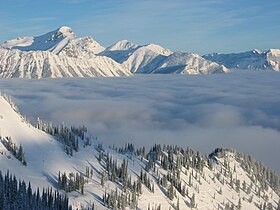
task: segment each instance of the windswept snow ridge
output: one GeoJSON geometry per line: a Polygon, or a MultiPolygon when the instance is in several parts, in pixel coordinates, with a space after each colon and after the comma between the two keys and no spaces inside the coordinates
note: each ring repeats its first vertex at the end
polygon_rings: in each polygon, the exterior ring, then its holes
{"type": "Polygon", "coordinates": [[[28,37],[20,38],[9,40],[5,42],[1,45],[3,48],[12,49],[18,49],[24,51],[49,51],[55,53],[53,54],[58,54],[70,41],[71,40],[75,38],[76,36],[72,29],[66,26],[63,26],[55,30],[40,36],[36,37],[28,37]]]}
{"type": "Polygon", "coordinates": [[[143,73],[147,74],[152,73],[168,74],[172,73],[185,74],[202,74],[221,73],[225,73],[229,70],[223,66],[213,62],[207,60],[196,54],[190,53],[173,52],[158,45],[154,44],[150,44],[142,46],[137,45],[126,40],[123,40],[105,49],[100,55],[104,55],[109,57],[120,63],[121,63],[133,73],[143,73]]]}
{"type": "Polygon", "coordinates": [[[239,69],[260,70],[269,70],[280,71],[280,50],[278,49],[271,49],[267,51],[262,51],[255,49],[254,50],[245,52],[238,53],[222,54],[218,53],[208,54],[203,56],[204,58],[225,66],[228,68],[233,69],[239,69]]]}
{"type": "Polygon", "coordinates": [[[29,37],[19,38],[7,41],[2,44],[0,50],[0,77],[5,78],[39,78],[50,77],[54,78],[59,77],[81,77],[114,76],[129,76],[130,72],[121,65],[108,57],[95,55],[104,50],[104,48],[91,37],[89,36],[82,38],[76,38],[76,36],[72,29],[66,26],[63,26],[49,33],[36,37],[29,37]]]}
{"type": "Polygon", "coordinates": [[[141,46],[125,40],[120,41],[106,49],[93,39],[92,37],[88,36],[78,39],[70,27],[64,26],[40,36],[34,37],[26,37],[9,40],[3,43],[0,47],[0,77],[8,78],[13,77],[27,78],[60,77],[84,77],[107,76],[128,76],[132,73],[142,73],[147,74],[154,73],[167,74],[171,73],[184,74],[201,74],[226,73],[227,69],[224,66],[208,61],[196,54],[190,53],[190,54],[178,52],[174,53],[167,49],[155,44],[149,44],[141,46]]]}
{"type": "Polygon", "coordinates": [[[264,52],[257,50],[242,53],[220,54],[216,53],[200,56],[194,53],[174,52],[152,43],[145,45],[138,45],[126,40],[120,41],[107,48],[103,47],[90,36],[77,38],[72,29],[66,26],[63,26],[55,30],[40,36],[34,37],[26,37],[9,40],[0,45],[0,77],[20,77],[24,78],[63,77],[85,77],[108,76],[128,76],[132,73],[151,74],[151,73],[164,74],[202,74],[225,73],[229,72],[229,69],[248,69],[253,70],[266,69],[280,71],[280,50],[276,49],[272,49],[264,52]]]}

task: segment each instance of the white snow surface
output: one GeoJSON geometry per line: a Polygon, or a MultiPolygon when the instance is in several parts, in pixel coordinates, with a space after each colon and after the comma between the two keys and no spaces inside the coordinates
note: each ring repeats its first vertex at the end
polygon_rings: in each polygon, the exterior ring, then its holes
{"type": "Polygon", "coordinates": [[[105,49],[100,55],[104,55],[109,57],[120,63],[121,63],[133,73],[152,73],[167,74],[171,73],[184,74],[202,74],[221,73],[225,73],[229,71],[222,65],[209,61],[203,58],[197,54],[191,53],[171,52],[171,51],[160,46],[155,44],[151,44],[140,46],[130,42],[123,40],[105,49]]]}
{"type": "MultiPolygon", "coordinates": [[[[20,163],[8,152],[1,141],[0,146],[0,166],[2,171],[8,170],[13,174],[27,181],[31,181],[33,188],[50,186],[57,187],[56,182],[59,170],[67,172],[84,172],[87,165],[94,168],[94,175],[85,186],[85,193],[83,196],[77,191],[69,193],[70,203],[75,207],[81,209],[94,202],[97,209],[106,209],[100,200],[105,190],[108,192],[112,189],[120,188],[119,186],[109,181],[105,182],[105,187],[102,188],[100,184],[100,173],[103,169],[95,157],[99,154],[95,148],[97,142],[93,139],[93,146],[85,148],[81,147],[80,151],[76,153],[71,157],[65,154],[62,144],[55,138],[33,127],[14,111],[8,102],[0,96],[0,125],[2,137],[11,136],[13,141],[18,145],[22,144],[27,162],[27,166],[24,166],[20,163]]],[[[201,178],[201,184],[194,179],[192,186],[188,187],[188,191],[189,195],[196,194],[196,199],[197,209],[210,209],[223,207],[226,201],[237,205],[239,198],[242,199],[242,209],[256,209],[255,203],[259,204],[264,202],[264,198],[255,196],[254,187],[250,195],[242,190],[238,193],[227,184],[223,185],[215,176],[218,171],[227,170],[223,164],[223,157],[214,164],[214,170],[204,169],[205,178],[201,178]],[[253,195],[252,203],[247,201],[253,195]],[[222,188],[222,194],[216,193],[222,188]]],[[[175,209],[177,204],[177,198],[170,200],[166,197],[162,190],[156,183],[153,172],[149,172],[148,176],[152,179],[155,184],[155,193],[150,192],[143,184],[142,188],[144,193],[139,197],[138,205],[139,209],[147,209],[149,205],[152,208],[161,205],[161,209],[175,209]]],[[[133,179],[137,178],[136,174],[139,174],[144,163],[139,159],[129,154],[119,154],[108,148],[104,148],[120,163],[124,159],[128,159],[128,171],[131,175],[133,179]]],[[[236,160],[232,153],[228,153],[226,160],[229,161],[231,170],[236,166],[236,172],[232,177],[240,179],[241,183],[245,180],[249,187],[251,181],[248,175],[236,160]]],[[[279,196],[269,187],[265,194],[268,195],[268,201],[276,208],[279,196]]],[[[177,192],[177,196],[179,200],[180,209],[187,209],[186,204],[190,202],[190,198],[186,196],[184,197],[177,192]]],[[[191,174],[192,168],[188,170],[183,166],[181,176],[182,183],[188,183],[188,178],[191,174]]],[[[158,168],[160,173],[166,174],[165,170],[158,168]]],[[[222,175],[226,183],[230,181],[222,175]]]]}
{"type": "Polygon", "coordinates": [[[97,54],[106,49],[97,42],[90,36],[85,36],[87,37],[72,39],[68,44],[59,54],[71,57],[80,58],[85,58],[89,59],[93,57],[97,54]]]}
{"type": "Polygon", "coordinates": [[[47,33],[43,35],[35,37],[28,37],[20,38],[9,40],[5,42],[1,45],[3,48],[12,49],[18,49],[24,51],[49,51],[55,53],[53,54],[58,54],[68,43],[70,40],[75,38],[76,36],[72,29],[66,26],[63,26],[53,31],[47,33]]]}
{"type": "Polygon", "coordinates": [[[85,77],[108,76],[129,76],[130,72],[122,66],[122,65],[107,57],[95,55],[104,50],[104,48],[90,36],[88,36],[81,38],[76,38],[76,36],[72,29],[66,26],[64,26],[46,34],[36,37],[31,37],[19,38],[7,41],[2,44],[0,48],[0,77],[8,78],[12,77],[27,78],[39,78],[50,77],[54,78],[59,77],[85,77]]]}
{"type": "Polygon", "coordinates": [[[152,43],[145,45],[138,45],[126,40],[119,41],[106,49],[97,42],[90,36],[77,38],[71,27],[63,26],[55,30],[40,36],[19,38],[9,40],[0,45],[0,77],[7,77],[37,78],[50,77],[75,77],[116,76],[127,76],[131,73],[151,73],[166,74],[170,73],[185,74],[201,74],[226,73],[229,71],[223,66],[204,59],[198,55],[193,53],[187,53],[173,52],[158,45],[152,43]],[[99,60],[97,67],[96,60],[99,60]]]}
{"type": "MultiPolygon", "coordinates": [[[[129,72],[133,73],[152,74],[150,73],[167,74],[173,73],[180,74],[200,74],[227,73],[230,69],[269,70],[280,71],[280,50],[276,49],[271,49],[267,51],[261,51],[256,49],[247,52],[226,54],[214,53],[201,56],[195,53],[173,52],[156,44],[138,45],[126,40],[120,41],[107,48],[105,48],[97,42],[90,36],[78,38],[70,27],[63,26],[55,30],[40,36],[18,38],[6,41],[0,45],[0,49],[13,50],[17,49],[23,52],[32,52],[32,56],[25,60],[22,56],[11,57],[7,60],[1,59],[1,72],[2,77],[17,77],[36,78],[46,77],[91,76],[128,76],[129,72]],[[42,52],[49,52],[55,55],[61,56],[59,60],[80,59],[73,62],[61,63],[57,62],[41,61],[34,57],[41,57],[42,52]],[[110,61],[103,58],[104,64],[99,63],[98,67],[87,60],[93,60],[97,56],[105,56],[110,58],[114,61],[110,61]],[[38,61],[44,64],[38,66],[38,61]],[[12,65],[16,69],[10,69],[12,65]],[[47,73],[40,74],[40,72],[47,72],[47,73]],[[33,72],[31,77],[29,72],[33,72]],[[13,73],[20,71],[22,73],[13,73]],[[38,70],[30,70],[36,68],[38,70]],[[30,63],[26,64],[27,60],[30,63]]],[[[53,57],[46,53],[47,57],[53,57]]],[[[54,58],[49,58],[52,60],[58,60],[54,58]]],[[[4,56],[2,51],[0,56],[4,56]]]]}
{"type": "Polygon", "coordinates": [[[122,40],[120,41],[119,41],[111,46],[107,48],[106,47],[106,51],[123,51],[133,49],[135,49],[139,46],[135,44],[131,42],[130,42],[127,40],[122,40]]]}
{"type": "Polygon", "coordinates": [[[152,72],[157,73],[170,73],[191,74],[205,74],[220,73],[224,73],[228,72],[228,69],[224,66],[210,61],[203,58],[197,54],[191,53],[185,53],[177,52],[170,55],[161,63],[157,69],[152,72]]]}
{"type": "Polygon", "coordinates": [[[12,50],[2,49],[0,47],[0,77],[5,78],[31,78],[38,79],[48,77],[54,78],[61,77],[86,77],[109,76],[129,76],[130,72],[124,68],[122,65],[107,57],[103,56],[98,56],[92,55],[92,57],[86,59],[72,56],[70,58],[69,56],[57,55],[47,51],[29,51],[27,52],[14,49],[12,50]]]}
{"type": "Polygon", "coordinates": [[[225,66],[228,68],[233,69],[239,69],[260,70],[269,70],[280,71],[280,50],[278,49],[271,49],[267,51],[262,51],[255,49],[250,51],[238,53],[223,54],[217,53],[208,54],[203,56],[205,58],[212,61],[225,66]]]}

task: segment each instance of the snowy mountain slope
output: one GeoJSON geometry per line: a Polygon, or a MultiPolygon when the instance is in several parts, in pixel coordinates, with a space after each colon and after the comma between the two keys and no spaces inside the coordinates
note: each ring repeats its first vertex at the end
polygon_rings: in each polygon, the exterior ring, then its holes
{"type": "Polygon", "coordinates": [[[62,54],[66,56],[72,57],[81,58],[85,56],[88,58],[94,57],[94,55],[106,49],[97,42],[90,36],[83,37],[78,39],[72,29],[66,26],[63,26],[55,30],[40,36],[34,37],[27,37],[14,39],[6,41],[1,45],[2,48],[9,49],[17,49],[23,51],[48,51],[58,55],[58,54],[62,54]]]}
{"type": "Polygon", "coordinates": [[[158,52],[157,48],[158,50],[160,47],[158,46],[154,49],[156,49],[155,51],[151,46],[147,45],[139,48],[137,50],[130,54],[127,60],[123,62],[123,65],[127,68],[133,73],[151,73],[152,70],[158,67],[157,65],[161,60],[165,59],[166,56],[161,53],[169,54],[168,51],[161,50],[161,48],[158,52]],[[148,68],[146,67],[149,66],[148,68]]]}
{"type": "Polygon", "coordinates": [[[72,29],[66,26],[64,26],[53,31],[38,37],[26,37],[7,41],[2,44],[0,50],[0,77],[5,78],[9,78],[13,77],[20,78],[39,78],[50,77],[54,78],[59,77],[85,77],[108,76],[129,76],[130,72],[121,65],[108,57],[95,55],[104,50],[104,48],[91,37],[89,36],[81,38],[77,38],[72,29]]]}
{"type": "Polygon", "coordinates": [[[57,55],[47,51],[31,51],[27,52],[23,51],[2,49],[0,47],[0,77],[5,78],[38,78],[50,77],[54,78],[59,77],[85,77],[108,76],[128,76],[131,74],[119,64],[113,60],[107,57],[101,56],[95,56],[88,59],[78,58],[65,56],[61,55],[57,55]]]}
{"type": "Polygon", "coordinates": [[[227,69],[222,66],[206,60],[195,54],[179,53],[174,53],[156,44],[151,44],[140,46],[126,40],[120,41],[111,46],[106,49],[93,39],[92,37],[88,36],[78,39],[70,27],[64,26],[40,36],[19,38],[7,41],[2,44],[0,48],[0,77],[38,78],[51,77],[84,77],[107,76],[128,76],[132,73],[158,73],[165,74],[169,73],[192,74],[226,73],[227,69]]]}
{"type": "Polygon", "coordinates": [[[203,57],[207,59],[225,66],[228,68],[235,69],[240,69],[259,70],[263,70],[267,69],[270,70],[279,71],[280,69],[279,62],[280,64],[280,50],[276,49],[270,49],[272,50],[264,51],[254,50],[240,53],[236,53],[224,54],[216,53],[204,55],[203,57]]]}
{"type": "Polygon", "coordinates": [[[51,177],[56,173],[56,167],[61,163],[60,160],[67,159],[65,155],[61,151],[61,147],[58,141],[57,141],[51,136],[34,128],[30,124],[26,123],[24,118],[18,115],[12,108],[8,102],[1,97],[0,102],[1,110],[0,108],[1,130],[1,134],[2,140],[0,144],[1,146],[1,170],[5,171],[9,170],[13,173],[20,175],[24,179],[31,181],[36,185],[43,186],[49,186],[50,184],[47,175],[51,177]],[[9,152],[4,146],[3,141],[3,137],[8,137],[11,136],[13,141],[17,146],[22,145],[24,149],[25,157],[28,166],[24,166],[12,156],[9,152]]]}
{"type": "Polygon", "coordinates": [[[132,53],[140,47],[140,46],[137,45],[126,40],[121,40],[123,41],[120,41],[107,48],[98,55],[101,55],[106,56],[111,58],[120,63],[123,63],[131,54],[132,53]]]}
{"type": "Polygon", "coordinates": [[[202,56],[202,57],[194,53],[172,52],[156,44],[138,45],[125,40],[120,41],[105,49],[89,35],[78,39],[72,29],[66,26],[63,26],[55,30],[40,36],[34,37],[26,37],[9,40],[0,45],[1,55],[7,54],[4,49],[11,51],[9,55],[16,55],[13,50],[17,50],[21,51],[20,55],[12,56],[9,60],[4,60],[8,57],[2,57],[0,65],[1,67],[2,77],[25,77],[30,78],[53,77],[76,76],[126,76],[130,73],[142,73],[146,74],[153,73],[167,74],[171,73],[184,74],[201,74],[224,73],[228,72],[227,68],[234,69],[267,69],[280,71],[280,50],[274,49],[262,52],[258,50],[254,50],[240,53],[222,54],[215,53],[202,56]],[[47,61],[38,59],[38,57],[49,57],[47,61]],[[17,67],[11,70],[10,66],[17,67]],[[59,59],[53,55],[60,56],[59,59]],[[50,62],[49,60],[55,60],[55,62],[50,62]],[[110,57],[112,60],[105,59],[110,57]],[[40,66],[38,63],[44,63],[40,66]],[[42,52],[50,52],[50,54],[42,52]]]}
{"type": "Polygon", "coordinates": [[[191,74],[200,74],[219,73],[217,72],[224,73],[228,71],[225,67],[204,59],[196,54],[192,54],[176,52],[174,53],[169,50],[165,49],[158,45],[152,44],[141,46],[131,43],[126,40],[119,42],[104,50],[100,55],[104,55],[109,57],[121,63],[133,73],[157,73],[166,74],[170,73],[191,74]]]}
{"type": "MultiPolygon", "coordinates": [[[[35,128],[25,121],[25,119],[16,112],[14,110],[8,102],[1,96],[0,99],[0,128],[1,132],[0,153],[0,161],[1,171],[5,172],[7,169],[11,173],[26,181],[31,181],[34,188],[39,187],[57,187],[58,171],[67,172],[65,173],[84,171],[85,167],[89,165],[88,162],[89,160],[93,165],[95,160],[94,158],[94,149],[86,147],[86,148],[81,147],[82,152],[76,153],[71,157],[64,152],[64,147],[57,138],[35,128]],[[12,140],[17,146],[22,145],[26,160],[27,166],[22,165],[6,148],[4,145],[5,137],[11,137],[12,140]]],[[[103,190],[98,190],[99,186],[95,184],[98,183],[97,177],[95,176],[90,184],[92,189],[93,187],[96,193],[102,194],[103,190]]],[[[71,202],[78,205],[79,199],[72,198],[71,202]]],[[[74,192],[68,196],[74,197],[78,194],[74,192]]],[[[82,196],[81,200],[85,199],[87,196],[82,196]]],[[[97,202],[97,207],[103,209],[97,202]]],[[[93,147],[96,145],[94,141],[92,141],[93,147]]],[[[95,168],[99,169],[98,164],[95,168]]],[[[87,200],[93,200],[92,197],[87,200]]],[[[84,191],[88,191],[87,187],[84,191]]]]}
{"type": "Polygon", "coordinates": [[[158,45],[152,44],[150,44],[142,46],[137,45],[126,40],[122,40],[107,48],[102,52],[100,54],[111,58],[118,62],[123,64],[126,68],[130,69],[130,72],[135,73],[149,73],[149,71],[143,69],[147,64],[151,63],[155,60],[159,60],[160,58],[161,57],[170,55],[172,52],[166,49],[165,49],[158,45]]]}
{"type": "Polygon", "coordinates": [[[9,49],[16,49],[24,51],[49,51],[54,53],[57,54],[68,44],[70,40],[75,38],[76,36],[72,29],[66,26],[63,26],[53,31],[47,33],[43,35],[36,37],[28,37],[20,38],[9,40],[5,42],[1,45],[1,47],[9,49]]]}
{"type": "Polygon", "coordinates": [[[85,36],[87,37],[72,39],[64,49],[60,51],[59,55],[64,55],[69,57],[82,58],[90,58],[95,57],[95,55],[106,49],[97,42],[90,36],[85,36]]]}
{"type": "MultiPolygon", "coordinates": [[[[99,144],[93,137],[86,133],[84,137],[90,139],[91,144],[85,147],[85,140],[79,139],[79,152],[74,152],[72,156],[65,153],[65,145],[56,137],[49,135],[26,122],[5,99],[1,95],[0,100],[0,129],[1,133],[0,152],[0,166],[2,171],[7,170],[24,180],[31,181],[34,187],[58,187],[59,172],[82,174],[87,180],[84,185],[84,194],[79,189],[67,193],[73,206],[82,209],[82,207],[91,207],[93,202],[96,209],[106,209],[124,205],[130,205],[125,202],[128,198],[132,205],[135,186],[129,184],[141,180],[141,189],[138,198],[138,209],[158,208],[163,209],[187,209],[192,207],[198,209],[232,209],[270,209],[276,209],[279,201],[279,189],[280,180],[278,176],[268,170],[258,162],[254,162],[251,157],[240,154],[232,150],[226,150],[218,149],[209,156],[204,156],[189,149],[185,150],[176,146],[164,146],[156,145],[146,153],[143,149],[135,150],[131,144],[121,148],[106,148],[99,144]],[[22,145],[27,165],[20,163],[5,146],[8,135],[17,146],[22,145]],[[87,166],[90,170],[93,175],[88,176],[86,170],[87,166]],[[123,180],[128,180],[125,185],[123,180]]],[[[53,125],[40,124],[41,129],[49,129],[54,132],[53,125]]],[[[131,206],[126,209],[136,209],[131,206]]],[[[60,125],[57,129],[62,129],[60,125]]]]}
{"type": "Polygon", "coordinates": [[[138,48],[139,46],[134,43],[130,42],[127,40],[122,40],[120,41],[119,41],[107,48],[106,48],[104,52],[122,51],[130,50],[134,50],[138,48]]]}
{"type": "Polygon", "coordinates": [[[197,54],[191,53],[187,53],[175,52],[169,56],[160,63],[159,64],[158,68],[152,71],[152,73],[170,73],[191,74],[205,74],[220,73],[224,73],[228,72],[227,68],[214,62],[212,62],[203,58],[197,54]]]}

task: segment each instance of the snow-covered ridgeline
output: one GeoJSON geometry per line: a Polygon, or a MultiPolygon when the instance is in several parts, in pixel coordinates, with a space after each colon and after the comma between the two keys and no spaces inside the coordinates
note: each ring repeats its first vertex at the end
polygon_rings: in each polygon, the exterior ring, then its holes
{"type": "MultiPolygon", "coordinates": [[[[1,139],[8,137],[17,145],[22,145],[27,166],[25,166],[9,152],[1,141],[0,146],[0,166],[3,171],[7,170],[24,180],[33,182],[34,187],[46,187],[50,186],[58,188],[59,172],[66,173],[69,178],[69,173],[82,174],[86,181],[83,185],[83,190],[79,188],[67,193],[71,203],[74,207],[89,206],[95,205],[97,209],[105,209],[109,206],[121,204],[123,197],[112,197],[111,190],[117,190],[121,194],[129,196],[131,202],[134,194],[133,182],[141,181],[141,193],[139,190],[137,206],[141,209],[153,208],[170,209],[184,209],[192,207],[199,209],[227,208],[242,209],[272,208],[276,209],[279,201],[279,192],[280,180],[278,175],[250,157],[231,150],[217,149],[207,157],[190,149],[184,149],[179,146],[168,146],[156,145],[149,150],[137,149],[131,144],[127,144],[125,147],[111,148],[104,147],[88,134],[82,134],[90,138],[91,144],[84,147],[84,140],[78,138],[79,144],[79,149],[71,155],[65,153],[65,142],[60,141],[54,130],[67,131],[60,126],[40,123],[38,126],[39,130],[28,123],[20,116],[4,98],[0,96],[0,117],[1,139]],[[45,130],[54,135],[47,134],[40,130],[45,130]],[[102,199],[106,195],[107,200],[102,199]]],[[[132,202],[129,204],[127,196],[126,205],[136,205],[132,202]]]]}
{"type": "Polygon", "coordinates": [[[54,78],[61,77],[86,77],[109,76],[129,76],[130,72],[126,70],[123,66],[111,59],[103,56],[93,56],[88,59],[83,59],[79,58],[60,55],[57,55],[47,51],[27,51],[27,52],[14,49],[13,50],[1,49],[0,47],[0,77],[5,78],[41,78],[50,77],[54,78]]]}
{"type": "Polygon", "coordinates": [[[227,69],[223,66],[207,60],[196,54],[190,53],[174,53],[167,49],[155,44],[150,44],[141,46],[132,43],[126,40],[120,41],[106,49],[97,42],[90,36],[78,38],[70,27],[64,26],[40,36],[18,38],[6,41],[0,45],[0,77],[40,78],[45,77],[82,77],[111,76],[128,76],[132,73],[157,73],[166,74],[170,73],[189,74],[201,74],[226,73],[227,69]]]}
{"type": "Polygon", "coordinates": [[[278,49],[271,49],[267,51],[261,51],[256,49],[250,51],[238,53],[223,54],[219,53],[215,53],[204,55],[203,57],[207,59],[222,65],[226,66],[227,68],[234,69],[239,69],[260,70],[269,70],[280,71],[280,50],[278,49]]]}
{"type": "Polygon", "coordinates": [[[104,55],[109,57],[120,63],[121,63],[133,73],[153,73],[168,74],[172,73],[187,74],[205,74],[220,73],[224,73],[228,72],[227,68],[214,62],[212,62],[203,58],[197,54],[192,53],[174,52],[174,53],[167,49],[155,44],[151,44],[140,46],[130,42],[126,40],[123,40],[105,49],[100,55],[104,55]]]}

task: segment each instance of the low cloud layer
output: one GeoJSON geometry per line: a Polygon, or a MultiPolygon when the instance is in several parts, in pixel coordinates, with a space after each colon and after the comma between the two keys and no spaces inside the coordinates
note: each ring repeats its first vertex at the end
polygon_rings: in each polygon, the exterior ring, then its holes
{"type": "Polygon", "coordinates": [[[121,145],[126,142],[132,142],[139,146],[149,146],[155,143],[176,144],[186,147],[188,146],[207,154],[217,147],[230,147],[253,156],[279,172],[280,168],[279,164],[280,158],[279,152],[280,146],[280,74],[275,72],[237,72],[223,75],[192,76],[180,75],[138,75],[127,78],[74,78],[31,80],[0,79],[0,90],[13,96],[14,100],[20,108],[23,113],[33,120],[38,116],[44,120],[58,123],[62,122],[79,125],[84,124],[89,128],[92,133],[98,136],[99,140],[111,145],[121,145]]]}

